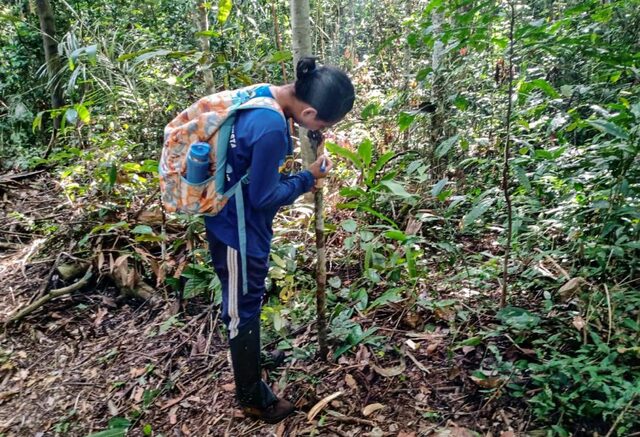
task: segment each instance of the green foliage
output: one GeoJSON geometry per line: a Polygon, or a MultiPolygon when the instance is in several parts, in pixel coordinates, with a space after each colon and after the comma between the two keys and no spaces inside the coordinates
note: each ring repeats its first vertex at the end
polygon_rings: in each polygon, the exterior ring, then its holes
{"type": "MultiPolygon", "coordinates": [[[[358,89],[355,114],[345,125],[353,144],[326,142],[326,149],[337,158],[338,210],[326,215],[332,263],[327,293],[334,358],[353,353],[359,345],[384,346],[374,315],[387,311],[423,310],[456,333],[451,353],[470,348],[484,349],[484,359],[470,374],[489,385],[479,395],[508,396],[527,401],[539,425],[558,435],[596,430],[624,435],[639,427],[638,350],[640,304],[636,293],[640,231],[640,86],[637,47],[640,18],[637,1],[517,2],[515,10],[514,94],[509,144],[505,136],[509,61],[509,5],[499,2],[433,1],[412,10],[410,1],[354,2],[312,1],[316,49],[323,60],[349,67],[358,89]],[[504,189],[510,192],[513,212],[508,280],[512,291],[510,306],[496,311],[492,294],[499,288],[508,227],[504,189]],[[553,269],[551,259],[571,278],[583,278],[588,287],[567,298],[558,293],[564,273],[553,269]],[[458,309],[456,291],[480,294],[478,308],[458,309]],[[503,152],[508,143],[512,149],[507,187],[501,186],[503,152]],[[488,315],[489,324],[467,324],[473,309],[488,315]],[[522,353],[516,359],[505,352],[505,343],[522,353]],[[505,387],[490,387],[497,374],[505,387]]],[[[68,4],[55,2],[61,66],[55,77],[62,84],[65,104],[54,112],[49,107],[51,84],[44,75],[37,16],[16,4],[0,6],[0,141],[3,167],[20,169],[48,165],[69,201],[85,207],[93,222],[79,238],[79,248],[93,254],[99,244],[126,242],[120,256],[129,257],[147,281],[158,275],[144,260],[168,253],[181,263],[181,277],[162,279],[158,285],[183,297],[221,303],[220,284],[210,264],[199,220],[180,215],[168,222],[182,230],[169,241],[164,224],[132,221],[131,215],[156,186],[162,128],[170,118],[205,93],[203,71],[211,71],[218,90],[256,82],[282,82],[280,62],[291,70],[286,2],[274,2],[285,49],[276,47],[272,12],[261,2],[208,1],[204,5],[212,29],[197,32],[190,2],[116,2],[79,0],[68,4]],[[42,158],[52,132],[52,117],[60,117],[61,125],[48,158],[42,158]],[[211,44],[205,52],[199,43],[203,37],[211,44]]],[[[314,320],[313,255],[307,248],[304,220],[277,224],[267,288],[272,292],[261,316],[282,346],[298,358],[314,357],[315,345],[298,345],[287,338],[290,331],[314,320]],[[291,226],[301,233],[288,237],[291,226]]],[[[16,211],[9,216],[25,229],[49,235],[57,231],[16,211]]],[[[124,435],[131,424],[123,418],[95,436],[124,435]]],[[[168,318],[155,335],[181,325],[179,318],[168,318]]],[[[151,389],[144,392],[144,406],[149,408],[160,393],[151,389]]],[[[54,425],[63,434],[73,426],[67,416],[54,425]]],[[[96,360],[108,364],[119,352],[114,348],[96,360]]],[[[144,425],[142,434],[152,434],[151,425],[144,425]]]]}

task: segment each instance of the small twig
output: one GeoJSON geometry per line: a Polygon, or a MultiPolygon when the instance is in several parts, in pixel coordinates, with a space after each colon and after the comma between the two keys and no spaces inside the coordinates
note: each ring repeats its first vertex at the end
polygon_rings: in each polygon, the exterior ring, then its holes
{"type": "Polygon", "coordinates": [[[502,390],[511,379],[515,371],[515,367],[511,372],[508,378],[504,380],[500,386],[496,388],[492,395],[486,402],[486,403],[479,408],[478,412],[481,411],[487,407],[494,399],[498,397],[502,390]]]}
{"type": "Polygon", "coordinates": [[[23,173],[11,175],[3,175],[0,179],[0,183],[9,181],[13,181],[30,177],[41,173],[45,171],[43,170],[38,170],[36,171],[35,171],[23,173]]]}
{"type": "Polygon", "coordinates": [[[634,394],[621,412],[616,419],[613,424],[611,428],[605,436],[606,437],[610,437],[619,423],[622,419],[627,411],[630,407],[635,399],[638,393],[634,393],[634,394]]]}
{"type": "Polygon", "coordinates": [[[153,192],[153,193],[148,196],[145,200],[140,208],[132,215],[132,219],[133,221],[137,220],[138,216],[143,212],[148,205],[155,197],[159,192],[161,188],[157,187],[153,192]]]}
{"type": "Polygon", "coordinates": [[[538,248],[534,249],[545,256],[544,257],[556,267],[565,278],[567,280],[571,279],[571,278],[567,271],[558,263],[552,258],[548,255],[544,253],[541,249],[538,248]]]}
{"type": "Polygon", "coordinates": [[[27,307],[23,309],[13,316],[9,318],[5,325],[8,325],[12,323],[17,322],[41,307],[50,300],[54,298],[69,294],[80,289],[88,283],[92,276],[92,269],[89,268],[82,279],[72,285],[58,289],[53,290],[27,307]]]}
{"type": "Polygon", "coordinates": [[[30,298],[29,303],[30,304],[36,299],[40,297],[45,293],[52,278],[59,264],[60,260],[62,256],[62,253],[59,253],[54,262],[47,276],[40,287],[37,293],[36,293],[30,298]]]}
{"type": "Polygon", "coordinates": [[[0,249],[5,250],[19,250],[23,248],[24,246],[19,244],[9,243],[4,242],[0,242],[0,249]]]}
{"type": "Polygon", "coordinates": [[[344,423],[351,424],[355,424],[369,426],[373,427],[376,426],[375,422],[368,420],[358,418],[349,416],[343,415],[334,411],[330,410],[327,417],[329,419],[344,423]]]}
{"type": "MultiPolygon", "coordinates": [[[[205,348],[204,353],[205,356],[209,357],[209,353],[213,335],[217,326],[218,317],[220,313],[219,311],[216,311],[216,314],[215,319],[212,323],[212,320],[210,316],[208,317],[208,321],[209,321],[211,326],[209,334],[205,348]]],[[[209,310],[209,316],[211,311],[213,309],[213,305],[212,305],[209,310]]]]}
{"type": "Polygon", "coordinates": [[[32,256],[36,253],[40,246],[46,242],[46,239],[38,239],[34,240],[31,244],[28,252],[22,260],[21,265],[21,271],[24,278],[28,279],[26,272],[26,264],[32,256]]]}
{"type": "Polygon", "coordinates": [[[608,345],[610,341],[612,329],[613,322],[612,315],[612,309],[610,296],[608,288],[606,284],[604,286],[606,298],[607,299],[608,319],[608,326],[607,345],[608,345]]]}

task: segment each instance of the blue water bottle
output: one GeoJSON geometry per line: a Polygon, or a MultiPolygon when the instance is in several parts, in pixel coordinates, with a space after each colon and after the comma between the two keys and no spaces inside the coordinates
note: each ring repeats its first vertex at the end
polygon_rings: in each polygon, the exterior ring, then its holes
{"type": "Polygon", "coordinates": [[[209,178],[210,164],[209,157],[210,147],[208,143],[198,142],[191,145],[187,161],[187,181],[191,183],[199,183],[204,181],[209,178]]]}

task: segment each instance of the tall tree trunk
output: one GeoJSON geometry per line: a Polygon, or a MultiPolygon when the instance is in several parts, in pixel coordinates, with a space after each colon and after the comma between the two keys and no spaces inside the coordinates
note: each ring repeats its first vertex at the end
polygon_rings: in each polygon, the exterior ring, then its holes
{"type": "MultiPolygon", "coordinates": [[[[291,0],[290,4],[291,14],[294,73],[295,75],[295,68],[300,58],[312,55],[310,15],[310,11],[309,0],[291,0]]],[[[307,129],[300,127],[298,135],[300,142],[302,159],[305,167],[312,163],[315,159],[314,152],[311,148],[307,136],[307,129]]]]}
{"type": "MultiPolygon", "coordinates": [[[[327,360],[326,321],[325,311],[326,301],[325,293],[326,283],[326,269],[323,215],[322,209],[323,201],[321,186],[316,193],[314,199],[316,223],[317,270],[316,279],[317,284],[316,297],[319,353],[322,360],[327,360]]],[[[310,13],[309,0],[291,0],[292,39],[294,63],[294,68],[302,57],[312,55],[311,38],[310,13]]],[[[322,134],[312,135],[314,144],[309,140],[307,130],[301,127],[299,133],[303,161],[306,167],[315,160],[318,152],[321,152],[322,134]]]]}
{"type": "MultiPolygon", "coordinates": [[[[60,67],[60,61],[57,49],[57,43],[55,39],[56,34],[54,13],[49,0],[35,0],[37,14],[39,18],[40,28],[42,34],[47,72],[51,90],[51,103],[52,109],[58,109],[64,105],[60,83],[56,78],[56,74],[60,67]]],[[[60,123],[60,117],[53,117],[54,130],[58,130],[60,123]]]]}
{"type": "Polygon", "coordinates": [[[428,153],[431,159],[431,172],[434,179],[439,179],[446,168],[443,164],[444,157],[439,160],[435,155],[435,151],[438,145],[444,138],[444,125],[446,118],[444,96],[444,76],[442,73],[443,63],[445,55],[444,48],[444,44],[442,40],[442,26],[444,19],[444,14],[436,9],[432,10],[432,33],[435,39],[432,55],[431,64],[433,72],[431,99],[436,108],[431,117],[430,142],[431,148],[428,153]]]}
{"type": "Polygon", "coordinates": [[[514,73],[513,69],[514,59],[514,38],[515,16],[515,6],[513,2],[510,2],[509,52],[509,59],[508,66],[509,70],[508,83],[508,102],[506,118],[506,139],[504,147],[503,163],[502,186],[507,208],[507,224],[505,250],[503,265],[502,289],[500,305],[503,309],[506,305],[508,296],[508,283],[509,279],[508,270],[512,237],[513,219],[512,204],[509,189],[510,162],[511,132],[511,120],[513,108],[513,89],[514,73]]]}
{"type": "MultiPolygon", "coordinates": [[[[324,179],[319,179],[316,184],[316,191],[314,197],[315,225],[317,257],[316,274],[316,283],[317,285],[316,292],[317,325],[318,333],[319,353],[320,357],[323,361],[327,360],[328,349],[327,342],[326,298],[326,254],[324,230],[323,203],[323,193],[324,179]]],[[[324,156],[324,145],[322,135],[318,132],[309,132],[311,148],[316,152],[317,156],[324,156]]]]}
{"type": "MultiPolygon", "coordinates": [[[[196,0],[194,19],[199,32],[205,32],[209,30],[209,13],[205,0],[196,0]]],[[[202,72],[207,94],[212,94],[215,90],[214,80],[212,72],[210,68],[205,68],[202,72]]],[[[209,62],[210,58],[210,36],[203,35],[198,39],[204,56],[209,62]]]]}

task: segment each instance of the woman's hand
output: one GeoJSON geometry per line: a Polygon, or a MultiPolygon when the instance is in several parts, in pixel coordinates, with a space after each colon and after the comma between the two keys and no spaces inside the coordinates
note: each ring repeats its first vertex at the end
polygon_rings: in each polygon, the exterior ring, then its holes
{"type": "Polygon", "coordinates": [[[327,176],[333,165],[329,157],[325,155],[319,157],[316,161],[309,166],[308,169],[316,179],[324,178],[327,176]]]}

